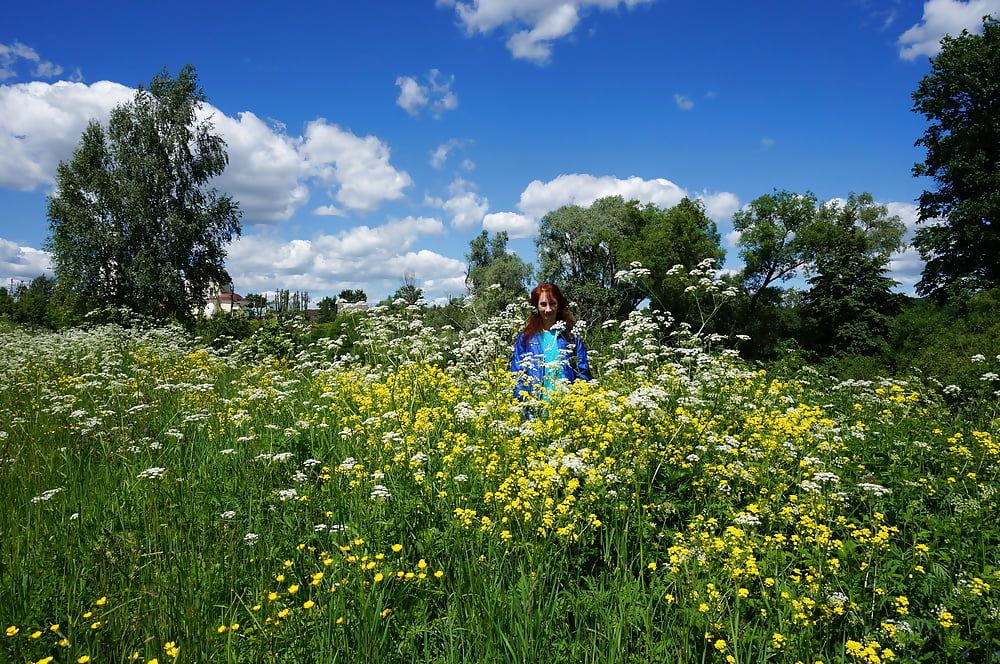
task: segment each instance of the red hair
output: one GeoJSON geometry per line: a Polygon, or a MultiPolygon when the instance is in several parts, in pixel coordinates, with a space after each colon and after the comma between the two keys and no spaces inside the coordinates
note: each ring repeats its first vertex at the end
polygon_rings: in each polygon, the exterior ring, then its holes
{"type": "Polygon", "coordinates": [[[575,323],[575,319],[569,311],[567,298],[555,283],[546,282],[538,285],[530,292],[529,300],[533,310],[522,332],[524,344],[535,334],[544,330],[543,319],[537,308],[540,297],[544,292],[551,298],[555,299],[558,305],[556,319],[565,323],[565,332],[570,333],[575,323]]]}

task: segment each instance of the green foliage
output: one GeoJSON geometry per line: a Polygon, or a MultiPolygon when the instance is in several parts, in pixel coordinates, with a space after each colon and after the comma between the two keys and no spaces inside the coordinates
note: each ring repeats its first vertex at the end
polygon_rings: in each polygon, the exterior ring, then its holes
{"type": "Polygon", "coordinates": [[[741,233],[738,244],[745,266],[741,275],[743,284],[750,295],[746,316],[748,320],[753,320],[758,304],[774,283],[786,281],[798,275],[800,270],[808,261],[802,244],[803,232],[815,219],[817,203],[815,196],[809,192],[802,196],[785,190],[758,197],[744,209],[735,213],[733,217],[734,228],[741,233]]]}
{"type": "Polygon", "coordinates": [[[525,300],[527,296],[527,287],[532,275],[532,268],[518,256],[507,249],[508,235],[505,231],[497,232],[491,239],[488,231],[484,230],[470,242],[470,249],[466,257],[468,264],[466,282],[469,293],[475,296],[479,313],[486,316],[497,313],[509,304],[525,300]]]}
{"type": "Polygon", "coordinates": [[[222,173],[227,163],[224,139],[212,132],[212,124],[197,117],[205,97],[198,84],[194,68],[188,65],[174,79],[165,72],[154,77],[148,88],[140,87],[132,101],[114,108],[106,129],[96,122],[89,123],[71,160],[58,165],[55,194],[48,199],[48,214],[51,234],[48,242],[59,287],[76,310],[82,313],[101,306],[128,307],[145,315],[189,319],[200,307],[209,284],[230,281],[223,265],[226,245],[240,230],[238,203],[208,187],[210,180],[222,173]]]}
{"type": "Polygon", "coordinates": [[[335,319],[337,314],[337,303],[335,299],[327,296],[321,299],[318,303],[318,310],[319,310],[317,322],[322,323],[328,323],[335,319]]]}
{"type": "Polygon", "coordinates": [[[356,303],[367,302],[368,297],[364,291],[360,289],[344,289],[338,294],[337,299],[342,300],[348,303],[356,303]]]}
{"type": "Polygon", "coordinates": [[[899,248],[904,228],[898,217],[888,215],[887,207],[876,204],[870,194],[851,195],[845,203],[835,202],[822,206],[801,239],[812,276],[808,280],[811,289],[805,294],[807,325],[807,346],[825,355],[840,353],[857,354],[882,353],[886,351],[891,318],[900,309],[901,297],[890,292],[895,282],[886,275],[889,256],[899,248]]]}
{"type": "Polygon", "coordinates": [[[262,294],[251,293],[244,297],[244,306],[249,317],[254,318],[261,318],[266,314],[267,308],[267,298],[262,294]]]}
{"type": "Polygon", "coordinates": [[[539,279],[558,283],[570,299],[578,304],[578,312],[587,320],[600,321],[627,316],[643,300],[649,298],[654,309],[669,310],[683,320],[688,309],[687,299],[670,269],[679,264],[687,271],[694,268],[707,258],[717,265],[724,256],[715,224],[705,215],[702,203],[685,198],[673,208],[664,209],[651,204],[643,206],[636,201],[626,202],[618,196],[599,199],[588,208],[566,206],[546,215],[542,220],[536,242],[539,252],[539,279]],[[621,273],[626,272],[634,261],[651,271],[641,279],[621,279],[621,273]]]}
{"type": "Polygon", "coordinates": [[[924,161],[914,166],[913,175],[932,177],[937,189],[921,193],[920,200],[920,221],[931,222],[917,230],[915,243],[926,263],[917,291],[940,300],[957,291],[1000,286],[1000,115],[1000,21],[986,16],[983,21],[983,34],[976,35],[964,30],[959,36],[945,36],[939,54],[932,59],[930,73],[923,78],[913,96],[914,110],[924,115],[930,124],[916,144],[927,148],[924,161]]]}

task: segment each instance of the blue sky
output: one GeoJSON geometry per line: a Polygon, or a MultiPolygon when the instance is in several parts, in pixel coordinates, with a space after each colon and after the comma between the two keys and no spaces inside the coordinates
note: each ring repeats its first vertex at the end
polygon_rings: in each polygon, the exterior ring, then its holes
{"type": "MultiPolygon", "coordinates": [[[[408,274],[433,298],[463,294],[464,258],[470,240],[483,229],[509,231],[512,249],[534,262],[537,221],[549,210],[615,193],[669,207],[685,195],[702,199],[722,234],[729,269],[740,267],[730,216],[743,205],[772,190],[812,191],[824,201],[868,190],[913,228],[916,197],[928,183],[911,177],[910,168],[923,155],[913,144],[925,127],[909,99],[944,34],[976,29],[983,14],[1000,14],[1000,0],[969,0],[710,3],[670,0],[411,0],[392,2],[281,3],[280,7],[229,3],[19,3],[7,9],[0,31],[0,279],[29,279],[47,269],[45,203],[58,161],[69,158],[88,119],[105,120],[111,108],[164,68],[175,74],[186,62],[196,66],[214,123],[229,145],[230,168],[215,184],[239,199],[244,210],[243,237],[231,246],[228,267],[241,294],[284,288],[308,290],[315,298],[362,287],[373,300],[390,294],[408,274]]],[[[920,261],[911,249],[895,257],[891,271],[907,292],[919,276],[920,261]]]]}

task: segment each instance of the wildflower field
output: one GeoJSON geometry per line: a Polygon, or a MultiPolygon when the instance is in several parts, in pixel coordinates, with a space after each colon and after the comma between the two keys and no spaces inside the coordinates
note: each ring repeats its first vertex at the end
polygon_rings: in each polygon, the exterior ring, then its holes
{"type": "MultiPolygon", "coordinates": [[[[513,311],[469,331],[428,328],[414,309],[360,315],[356,337],[314,341],[264,328],[250,340],[205,348],[176,327],[99,326],[56,333],[0,331],[0,660],[12,662],[866,662],[1000,661],[1000,524],[998,410],[994,392],[958,411],[938,384],[898,380],[838,382],[808,369],[775,376],[684,333],[665,335],[655,318],[637,313],[617,326],[613,342],[591,355],[596,380],[564,386],[526,419],[507,368],[512,338],[523,315],[513,311]]],[[[1000,360],[982,357],[987,383],[1000,360]]]]}

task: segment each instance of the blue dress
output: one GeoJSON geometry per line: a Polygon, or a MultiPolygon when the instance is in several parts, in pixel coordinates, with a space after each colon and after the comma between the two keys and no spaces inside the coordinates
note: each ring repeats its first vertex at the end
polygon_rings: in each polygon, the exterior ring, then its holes
{"type": "Polygon", "coordinates": [[[565,332],[556,334],[541,332],[526,340],[523,333],[518,335],[510,365],[510,371],[517,376],[516,395],[519,399],[532,396],[540,387],[551,388],[554,379],[563,378],[571,382],[577,380],[592,380],[585,344],[578,336],[565,332]],[[562,360],[561,367],[546,362],[546,354],[552,357],[557,353],[562,360]]]}

